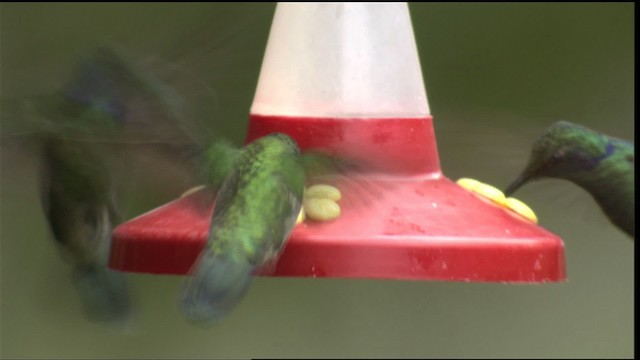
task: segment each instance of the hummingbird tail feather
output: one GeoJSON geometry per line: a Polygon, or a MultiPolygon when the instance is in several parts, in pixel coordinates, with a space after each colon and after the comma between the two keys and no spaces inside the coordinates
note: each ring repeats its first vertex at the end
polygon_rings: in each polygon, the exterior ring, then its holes
{"type": "Polygon", "coordinates": [[[125,280],[122,274],[111,270],[101,265],[95,266],[79,266],[74,269],[73,274],[74,284],[80,294],[86,314],[90,320],[109,323],[124,323],[129,320],[131,313],[131,309],[128,288],[125,280]]]}
{"type": "Polygon", "coordinates": [[[181,300],[181,311],[189,321],[200,323],[212,323],[223,319],[241,302],[251,282],[254,266],[245,262],[237,262],[206,250],[200,256],[193,267],[191,275],[184,287],[181,300]]]}

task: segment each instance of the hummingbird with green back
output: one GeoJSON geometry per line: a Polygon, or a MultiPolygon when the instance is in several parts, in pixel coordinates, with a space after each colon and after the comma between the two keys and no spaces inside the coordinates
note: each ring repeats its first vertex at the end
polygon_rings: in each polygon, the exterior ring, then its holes
{"type": "Polygon", "coordinates": [[[634,239],[635,233],[634,143],[608,136],[580,125],[574,124],[567,121],[559,121],[548,127],[534,143],[528,164],[523,171],[504,191],[507,196],[513,193],[528,181],[543,178],[557,178],[571,181],[591,194],[611,222],[634,239]]]}
{"type": "Polygon", "coordinates": [[[241,149],[235,149],[224,142],[216,142],[207,152],[208,159],[222,159],[214,162],[217,166],[209,167],[209,183],[218,189],[207,242],[192,269],[181,298],[181,311],[191,322],[212,323],[223,319],[240,303],[249,287],[254,271],[273,266],[293,229],[302,205],[305,182],[311,176],[323,176],[339,170],[347,170],[355,168],[353,163],[316,151],[301,152],[296,142],[286,134],[274,133],[254,141],[241,149]]]}
{"type": "Polygon", "coordinates": [[[42,207],[55,241],[59,246],[64,259],[71,264],[73,271],[73,283],[78,291],[88,319],[110,323],[127,321],[131,312],[129,292],[124,275],[107,268],[112,229],[121,219],[113,197],[113,181],[108,161],[108,152],[95,142],[115,140],[122,127],[122,119],[125,111],[123,94],[118,94],[116,80],[109,71],[114,69],[102,55],[98,55],[79,69],[73,79],[63,91],[56,93],[22,101],[20,106],[27,107],[23,117],[28,120],[23,126],[33,126],[31,136],[38,141],[40,152],[40,186],[42,207]]]}
{"type": "Polygon", "coordinates": [[[3,99],[2,109],[3,135],[31,140],[39,151],[41,163],[40,181],[42,206],[54,238],[73,269],[73,279],[90,319],[107,322],[121,322],[127,320],[131,312],[129,293],[123,274],[108,269],[107,265],[110,247],[112,228],[120,222],[120,215],[114,201],[114,159],[116,151],[124,151],[126,157],[140,146],[152,147],[164,155],[177,156],[188,162],[201,151],[184,126],[181,98],[173,88],[128,60],[120,53],[111,48],[102,48],[77,68],[70,82],[60,92],[23,99],[3,99]]]}

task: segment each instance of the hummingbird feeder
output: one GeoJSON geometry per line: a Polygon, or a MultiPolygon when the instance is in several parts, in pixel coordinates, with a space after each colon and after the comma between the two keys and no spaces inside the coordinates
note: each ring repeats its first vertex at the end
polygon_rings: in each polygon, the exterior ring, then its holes
{"type": "MultiPolygon", "coordinates": [[[[273,276],[404,279],[530,283],[565,280],[564,245],[559,237],[501,207],[480,198],[444,176],[441,171],[432,118],[428,104],[407,3],[278,3],[275,13],[250,116],[246,143],[274,132],[285,133],[295,139],[302,150],[319,148],[352,158],[373,160],[382,171],[363,175],[352,181],[388,190],[372,193],[365,205],[348,202],[349,189],[342,189],[341,216],[330,222],[305,222],[296,226],[275,266],[257,275],[273,276]]],[[[120,225],[113,232],[110,267],[121,271],[160,274],[187,274],[207,240],[213,204],[208,212],[199,211],[192,206],[193,197],[203,196],[197,192],[176,200],[120,225]]]]}

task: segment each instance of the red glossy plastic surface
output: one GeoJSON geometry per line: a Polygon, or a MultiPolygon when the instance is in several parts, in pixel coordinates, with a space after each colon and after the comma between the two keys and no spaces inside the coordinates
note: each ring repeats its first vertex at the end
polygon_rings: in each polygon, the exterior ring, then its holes
{"type": "MultiPolygon", "coordinates": [[[[374,174],[362,175],[338,186],[344,195],[339,203],[343,212],[337,220],[323,223],[308,221],[296,227],[275,267],[260,275],[285,276],[421,279],[458,281],[537,282],[565,280],[564,245],[560,238],[540,227],[460,187],[441,174],[431,118],[397,119],[336,119],[275,117],[253,115],[250,121],[247,142],[274,132],[286,133],[296,139],[302,149],[324,148],[349,157],[373,160],[384,171],[374,174]]],[[[201,192],[177,200],[119,226],[114,230],[110,266],[116,270],[162,274],[186,274],[206,241],[213,204],[206,210],[194,205],[201,192]]]]}

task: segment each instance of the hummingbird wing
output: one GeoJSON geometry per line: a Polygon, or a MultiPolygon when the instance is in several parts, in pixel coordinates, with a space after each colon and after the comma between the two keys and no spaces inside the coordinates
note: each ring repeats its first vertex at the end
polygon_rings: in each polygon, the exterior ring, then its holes
{"type": "Polygon", "coordinates": [[[305,150],[301,155],[301,160],[306,176],[306,187],[317,184],[324,184],[331,185],[339,189],[343,197],[340,201],[340,207],[347,206],[356,210],[373,204],[386,196],[390,196],[395,187],[390,181],[377,181],[374,174],[380,170],[371,162],[363,160],[355,160],[342,156],[331,154],[323,150],[305,150]]]}
{"type": "Polygon", "coordinates": [[[199,162],[201,167],[198,171],[199,177],[204,183],[210,186],[217,191],[228,176],[232,173],[235,164],[238,159],[242,149],[234,145],[225,139],[218,139],[213,141],[209,147],[204,152],[199,162]]]}
{"type": "Polygon", "coordinates": [[[115,189],[113,159],[116,154],[124,155],[122,159],[129,159],[131,154],[140,150],[156,154],[161,158],[174,157],[173,161],[181,166],[188,165],[188,172],[193,172],[192,165],[201,153],[201,148],[186,125],[189,119],[188,107],[178,92],[172,86],[128,60],[115,50],[102,49],[78,67],[68,85],[60,93],[23,99],[2,99],[2,134],[26,138],[38,144],[42,154],[41,195],[43,209],[55,239],[64,257],[74,268],[74,282],[90,318],[101,320],[121,319],[129,315],[129,296],[123,276],[108,269],[107,264],[112,228],[121,220],[111,196],[115,189]]]}
{"type": "MultiPolygon", "coordinates": [[[[113,47],[104,47],[78,65],[73,72],[72,78],[62,90],[54,94],[17,99],[2,99],[3,134],[23,136],[41,134],[80,141],[111,144],[119,147],[123,145],[142,145],[164,147],[170,150],[197,150],[199,142],[194,135],[206,133],[206,129],[198,128],[196,132],[190,126],[192,118],[190,111],[191,105],[171,81],[178,77],[175,73],[167,70],[152,72],[152,65],[135,63],[113,47]]],[[[207,89],[200,89],[201,93],[206,93],[207,89]]]]}

